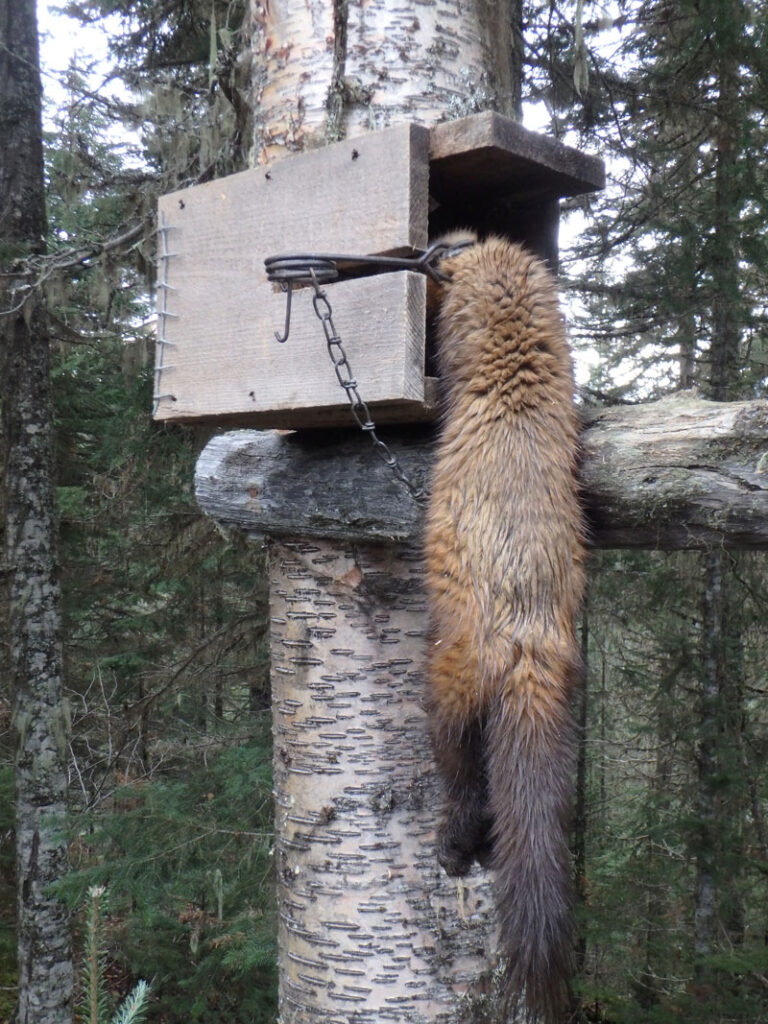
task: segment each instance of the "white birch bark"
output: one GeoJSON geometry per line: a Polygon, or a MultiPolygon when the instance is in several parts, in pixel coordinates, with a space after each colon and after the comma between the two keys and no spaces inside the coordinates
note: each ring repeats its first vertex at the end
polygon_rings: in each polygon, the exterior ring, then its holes
{"type": "Polygon", "coordinates": [[[435,1022],[459,1020],[478,993],[484,971],[492,961],[493,931],[489,890],[480,870],[460,881],[446,878],[435,856],[435,822],[439,800],[427,735],[422,680],[426,619],[420,551],[413,548],[349,547],[324,541],[296,541],[272,546],[270,572],[273,702],[281,1021],[435,1022]]]}
{"type": "Polygon", "coordinates": [[[429,125],[489,108],[514,116],[518,104],[513,71],[512,4],[500,4],[490,0],[440,0],[429,4],[415,0],[314,0],[302,4],[292,0],[263,0],[252,4],[250,22],[254,63],[252,102],[255,120],[254,162],[264,163],[292,151],[310,148],[408,120],[429,125]]]}
{"type": "MultiPolygon", "coordinates": [[[[425,616],[418,550],[362,548],[351,552],[346,541],[298,541],[274,548],[271,570],[272,642],[280,960],[281,1024],[324,1021],[456,1021],[481,993],[478,980],[490,970],[493,927],[489,886],[479,874],[459,885],[442,876],[434,854],[434,830],[438,808],[422,694],[425,616]]],[[[431,124],[487,108],[514,112],[510,7],[487,0],[305,0],[253,0],[250,12],[253,60],[254,163],[269,162],[288,154],[407,121],[431,124]]]]}

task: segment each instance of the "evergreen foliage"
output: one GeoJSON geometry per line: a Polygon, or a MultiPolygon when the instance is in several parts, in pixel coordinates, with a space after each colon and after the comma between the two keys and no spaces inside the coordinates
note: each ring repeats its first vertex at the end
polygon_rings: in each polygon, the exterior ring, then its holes
{"type": "MultiPolygon", "coordinates": [[[[702,990],[695,978],[697,967],[692,931],[696,907],[696,854],[701,828],[698,806],[700,647],[703,631],[698,557],[689,554],[604,553],[594,559],[590,600],[590,699],[587,852],[588,878],[586,904],[579,915],[587,952],[581,988],[585,1004],[598,1007],[605,1021],[758,1021],[764,1019],[767,1005],[759,962],[765,963],[765,853],[761,806],[766,791],[761,759],[768,737],[766,709],[764,557],[741,555],[738,588],[744,653],[744,717],[741,747],[735,760],[721,762],[720,788],[724,798],[752,809],[738,817],[738,841],[723,830],[717,854],[717,872],[732,879],[731,895],[738,895],[739,932],[707,957],[706,965],[718,973],[713,985],[702,990]]],[[[722,928],[734,915],[727,888],[722,893],[719,921],[722,928]]]]}
{"type": "MultiPolygon", "coordinates": [[[[594,559],[590,600],[587,834],[583,996],[594,1017],[612,1021],[756,1021],[765,1019],[765,780],[760,753],[765,747],[765,557],[714,553],[669,555],[605,553],[594,559]]],[[[588,209],[584,230],[564,254],[575,338],[589,350],[592,369],[584,397],[593,401],[639,401],[693,385],[714,399],[764,396],[766,380],[766,143],[768,131],[765,23],[750,4],[739,0],[637,1],[586,15],[580,2],[549,10],[552,33],[537,19],[531,23],[531,95],[547,100],[556,133],[601,150],[609,159],[610,180],[605,194],[570,204],[575,213],[588,209]]]]}
{"type": "Polygon", "coordinates": [[[275,909],[273,905],[271,853],[272,833],[270,766],[264,738],[256,735],[250,744],[222,749],[204,764],[190,764],[185,772],[168,772],[161,778],[121,787],[113,793],[109,813],[102,809],[80,819],[80,835],[88,835],[87,865],[71,874],[64,887],[74,902],[80,900],[83,884],[109,886],[113,924],[108,948],[129,977],[154,976],[152,1019],[239,1022],[271,1019],[275,1009],[275,909]]]}
{"type": "Polygon", "coordinates": [[[619,396],[648,398],[681,387],[698,386],[718,398],[761,394],[766,382],[765,239],[767,170],[763,158],[768,140],[768,89],[765,76],[768,41],[765,23],[745,0],[686,0],[682,3],[648,0],[618,5],[619,18],[608,24],[613,43],[600,46],[601,25],[593,23],[594,45],[589,54],[593,86],[574,125],[582,142],[596,144],[611,160],[611,182],[603,197],[594,197],[587,229],[569,259],[585,269],[572,283],[583,292],[587,314],[580,326],[586,340],[596,334],[600,344],[599,390],[619,385],[619,396]],[[725,372],[728,384],[714,381],[725,372]],[[723,330],[729,338],[723,352],[723,330]]]}
{"type": "MultiPolygon", "coordinates": [[[[131,988],[138,977],[153,977],[150,1020],[270,1020],[274,1015],[275,917],[272,903],[270,746],[265,638],[266,594],[262,551],[222,535],[199,511],[190,492],[195,460],[207,433],[151,424],[153,334],[150,325],[153,248],[152,223],[156,195],[174,183],[237,168],[236,147],[224,140],[233,125],[219,107],[227,106],[211,67],[211,4],[203,17],[179,23],[193,37],[204,23],[208,48],[160,52],[155,31],[152,53],[139,53],[133,40],[126,47],[133,61],[155,63],[156,93],[118,103],[89,92],[75,67],[68,74],[69,99],[46,138],[50,252],[38,273],[45,286],[51,325],[67,696],[73,728],[71,751],[72,806],[71,853],[76,868],[61,890],[77,905],[90,885],[108,881],[112,914],[92,987],[103,1021],[111,995],[131,988]],[[186,130],[191,149],[175,162],[157,149],[186,130]],[[171,93],[176,111],[184,106],[183,125],[147,112],[171,93]],[[150,133],[125,135],[140,124],[150,133]]],[[[222,50],[237,37],[236,4],[214,7],[222,20],[215,33],[222,50]]],[[[139,1021],[145,1003],[140,986],[115,1020],[139,1021]]],[[[8,923],[8,961],[12,958],[13,901],[8,899],[0,923],[0,955],[8,923]]],[[[124,26],[138,25],[126,4],[124,26]]],[[[158,5],[145,5],[154,19],[158,5]]]]}
{"type": "Polygon", "coordinates": [[[110,15],[119,20],[120,31],[110,37],[110,47],[122,78],[138,98],[124,105],[119,112],[122,122],[140,133],[142,161],[164,180],[163,191],[240,170],[246,164],[252,114],[246,101],[250,55],[242,32],[247,0],[189,0],[160,4],[147,0],[70,0],[63,8],[84,22],[96,22],[110,15]]]}
{"type": "Polygon", "coordinates": [[[125,998],[113,1015],[110,1009],[110,1000],[106,978],[106,954],[104,946],[104,909],[105,891],[102,887],[92,886],[88,889],[86,911],[86,933],[82,975],[82,995],[79,1011],[83,1024],[139,1024],[146,1019],[150,986],[142,978],[125,998]]]}
{"type": "Polygon", "coordinates": [[[151,372],[140,360],[126,360],[126,342],[103,337],[97,346],[64,347],[54,369],[60,459],[60,504],[69,688],[73,722],[72,760],[78,802],[87,813],[74,824],[74,847],[80,860],[64,888],[76,904],[86,884],[108,884],[115,923],[110,939],[111,955],[130,977],[155,977],[151,1019],[231,1021],[268,1018],[274,999],[275,928],[271,886],[271,795],[266,715],[265,586],[260,552],[251,546],[230,544],[196,509],[190,488],[200,438],[179,429],[156,427],[149,422],[151,372]]]}
{"type": "Polygon", "coordinates": [[[101,887],[90,886],[87,893],[85,948],[82,973],[82,994],[79,1011],[82,1018],[90,1024],[106,1024],[109,1013],[109,998],[105,975],[106,954],[104,948],[103,926],[101,902],[105,891],[101,887]]]}
{"type": "MultiPolygon", "coordinates": [[[[104,1020],[109,996],[152,977],[151,1022],[267,1022],[275,1018],[275,909],[272,886],[265,579],[261,551],[222,535],[200,516],[191,493],[194,458],[206,439],[204,431],[151,424],[152,213],[158,193],[243,168],[250,136],[244,0],[162,4],[131,0],[79,0],[66,8],[86,21],[117,14],[121,31],[111,39],[117,68],[133,91],[120,103],[90,92],[75,68],[69,72],[69,102],[46,141],[51,255],[43,273],[51,319],[67,682],[73,724],[71,848],[76,865],[63,890],[76,906],[90,885],[109,886],[110,910],[91,984],[104,1020]],[[112,124],[130,133],[115,145],[112,124]]],[[[767,579],[763,555],[720,556],[718,565],[695,554],[604,552],[593,557],[588,638],[587,804],[579,986],[585,1019],[628,1024],[755,1022],[768,1018],[765,948],[768,864],[767,579]],[[714,894],[714,942],[698,947],[705,882],[714,894]]],[[[562,254],[575,340],[590,349],[589,400],[637,401],[694,384],[713,397],[764,396],[768,371],[768,203],[768,23],[748,0],[623,0],[602,11],[576,0],[561,4],[526,4],[527,99],[547,103],[555,135],[609,156],[612,181],[605,194],[569,204],[586,227],[562,254]]],[[[2,986],[11,983],[12,848],[1,812],[12,801],[7,694],[0,695],[0,1018],[10,1013],[2,986]]],[[[123,1024],[139,1009],[124,1003],[123,1024]]]]}

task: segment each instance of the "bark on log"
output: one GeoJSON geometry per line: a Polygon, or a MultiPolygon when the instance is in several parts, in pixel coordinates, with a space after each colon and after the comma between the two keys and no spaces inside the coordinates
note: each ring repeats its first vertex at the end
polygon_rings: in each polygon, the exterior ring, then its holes
{"type": "MultiPolygon", "coordinates": [[[[594,546],[608,548],[704,549],[715,546],[751,549],[768,548],[768,402],[711,403],[686,393],[645,405],[584,411],[582,482],[594,546]]],[[[413,542],[419,540],[423,511],[387,466],[375,457],[368,439],[351,430],[346,434],[239,431],[213,437],[199,458],[196,476],[197,500],[205,512],[218,521],[254,534],[342,539],[349,542],[413,542]]],[[[419,486],[427,484],[432,450],[432,431],[422,427],[384,434],[406,475],[419,486]]]]}

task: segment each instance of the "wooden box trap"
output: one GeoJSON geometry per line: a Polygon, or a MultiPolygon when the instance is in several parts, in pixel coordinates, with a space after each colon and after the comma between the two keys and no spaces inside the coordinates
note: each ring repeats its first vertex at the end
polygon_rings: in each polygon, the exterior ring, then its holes
{"type": "MultiPolygon", "coordinates": [[[[266,278],[265,258],[286,253],[337,253],[409,256],[427,247],[429,236],[458,227],[499,233],[522,242],[551,262],[556,262],[558,199],[601,188],[604,178],[602,161],[525,130],[515,122],[490,112],[429,128],[412,124],[361,136],[164,196],[159,203],[158,327],[154,414],[159,421],[212,420],[255,426],[296,428],[350,423],[349,404],[328,355],[323,327],[313,307],[313,287],[293,288],[289,338],[284,345],[275,340],[286,322],[286,293],[266,278]]],[[[371,274],[323,285],[355,380],[377,423],[431,419],[435,408],[435,381],[427,375],[426,277],[410,270],[371,274]]]]}

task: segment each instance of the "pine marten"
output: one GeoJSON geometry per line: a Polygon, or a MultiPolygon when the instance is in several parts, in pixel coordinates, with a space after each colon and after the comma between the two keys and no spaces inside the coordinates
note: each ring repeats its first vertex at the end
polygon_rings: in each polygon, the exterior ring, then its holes
{"type": "Polygon", "coordinates": [[[438,268],[444,276],[437,317],[437,361],[444,391],[443,418],[427,513],[426,557],[431,623],[428,666],[430,719],[434,751],[447,796],[438,835],[438,858],[449,876],[465,875],[474,859],[494,870],[502,952],[506,958],[505,991],[509,1010],[524,995],[527,1018],[560,1021],[568,1003],[571,953],[571,877],[567,835],[575,757],[575,734],[570,699],[579,676],[580,652],[574,628],[584,589],[585,532],[576,479],[578,432],[572,365],[553,277],[543,264],[520,246],[495,237],[447,255],[438,268]]]}

